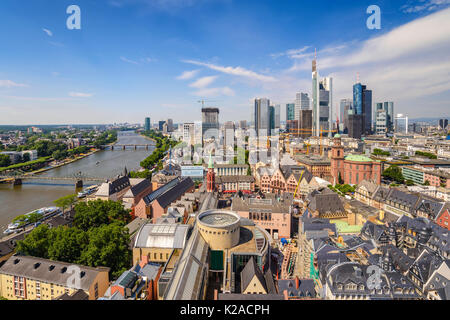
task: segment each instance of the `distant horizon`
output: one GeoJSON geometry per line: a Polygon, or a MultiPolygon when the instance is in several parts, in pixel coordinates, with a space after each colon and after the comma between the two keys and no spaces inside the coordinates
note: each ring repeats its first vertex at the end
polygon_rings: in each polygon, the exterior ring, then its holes
{"type": "MultiPolygon", "coordinates": [[[[118,122],[114,123],[95,123],[91,124],[87,123],[82,123],[50,124],[10,124],[6,125],[0,124],[0,128],[9,127],[38,127],[42,126],[49,127],[78,126],[110,126],[122,124],[137,125],[141,125],[143,128],[145,124],[144,122],[140,123],[139,122],[135,123],[127,122],[118,122]]],[[[421,121],[425,122],[438,121],[441,119],[450,119],[450,115],[445,117],[428,117],[408,118],[409,123],[416,122],[421,122],[421,121]]],[[[218,123],[222,124],[228,121],[238,122],[244,120],[248,122],[250,120],[243,119],[239,120],[231,120],[221,121],[218,123]]],[[[174,125],[182,124],[185,122],[174,122],[174,125]]],[[[285,123],[287,120],[281,120],[281,123],[285,123]]],[[[152,122],[152,125],[156,124],[158,122],[152,122]]],[[[163,120],[157,120],[162,122],[163,120]]]]}

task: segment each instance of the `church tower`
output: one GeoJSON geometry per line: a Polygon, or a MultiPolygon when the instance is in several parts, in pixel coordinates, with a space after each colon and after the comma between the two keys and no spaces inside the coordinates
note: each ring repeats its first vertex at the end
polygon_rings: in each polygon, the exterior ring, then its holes
{"type": "Polygon", "coordinates": [[[208,167],[207,178],[207,192],[215,192],[215,175],[213,162],[211,152],[210,154],[208,167]]]}
{"type": "Polygon", "coordinates": [[[334,137],[331,159],[331,172],[333,179],[334,184],[336,184],[340,183],[340,180],[344,182],[344,147],[341,143],[341,137],[338,133],[334,137]]]}

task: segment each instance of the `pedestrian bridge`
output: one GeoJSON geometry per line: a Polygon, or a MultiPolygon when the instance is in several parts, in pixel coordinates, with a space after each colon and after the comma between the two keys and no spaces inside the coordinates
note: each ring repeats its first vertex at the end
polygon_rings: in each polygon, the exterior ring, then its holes
{"type": "Polygon", "coordinates": [[[108,150],[115,151],[113,150],[131,151],[144,150],[148,150],[152,147],[156,147],[155,146],[154,144],[117,144],[113,145],[108,145],[102,146],[104,150],[108,150]]]}

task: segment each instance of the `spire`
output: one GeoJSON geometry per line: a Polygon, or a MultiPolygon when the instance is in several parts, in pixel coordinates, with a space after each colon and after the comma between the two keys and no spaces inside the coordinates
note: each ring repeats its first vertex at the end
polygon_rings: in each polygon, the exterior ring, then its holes
{"type": "Polygon", "coordinates": [[[209,168],[213,169],[214,167],[213,161],[212,158],[212,153],[211,151],[209,157],[209,161],[208,168],[209,168]]]}

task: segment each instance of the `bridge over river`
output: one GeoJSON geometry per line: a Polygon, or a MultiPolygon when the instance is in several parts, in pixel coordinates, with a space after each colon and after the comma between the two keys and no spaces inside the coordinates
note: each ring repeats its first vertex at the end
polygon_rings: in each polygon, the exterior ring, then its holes
{"type": "Polygon", "coordinates": [[[83,181],[88,182],[88,181],[95,182],[103,182],[108,179],[97,177],[80,176],[62,177],[45,176],[37,175],[0,175],[0,183],[11,183],[15,185],[21,185],[24,180],[37,180],[60,181],[69,181],[74,182],[77,188],[83,188],[83,181]]]}

